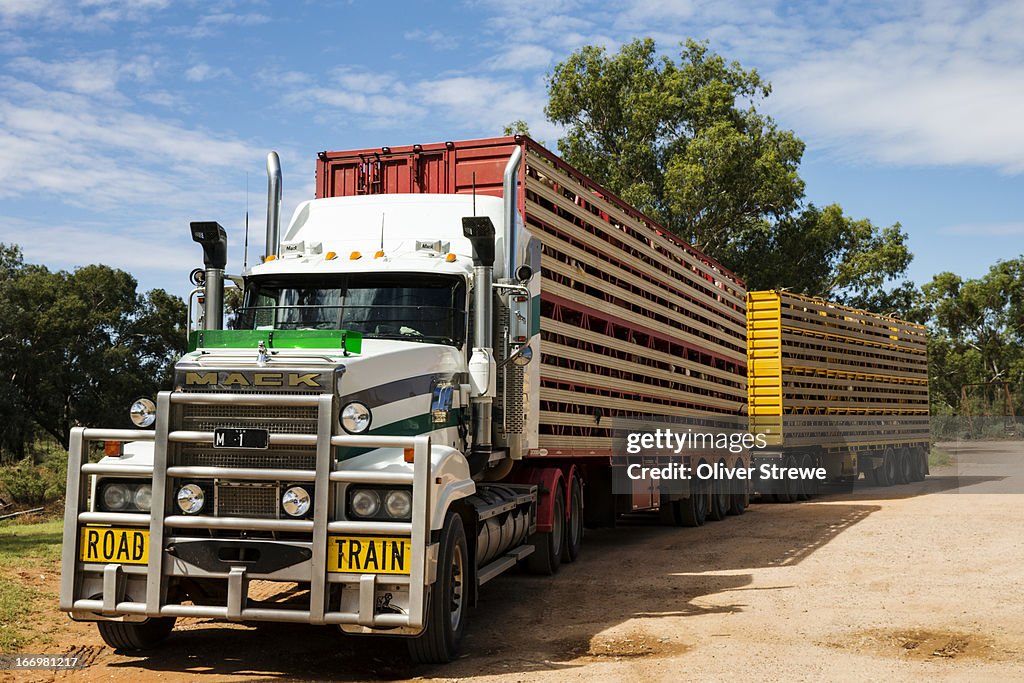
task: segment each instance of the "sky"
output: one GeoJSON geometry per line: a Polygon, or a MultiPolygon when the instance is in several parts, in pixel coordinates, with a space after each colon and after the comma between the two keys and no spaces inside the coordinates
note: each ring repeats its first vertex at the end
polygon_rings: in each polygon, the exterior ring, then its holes
{"type": "Polygon", "coordinates": [[[527,120],[533,135],[553,148],[562,131],[543,117],[546,78],[556,64],[585,44],[615,49],[633,38],[651,36],[665,54],[676,56],[685,38],[707,40],[713,50],[772,81],[773,94],[757,106],[808,143],[801,168],[809,202],[841,205],[847,214],[885,226],[900,222],[915,256],[908,275],[920,285],[942,270],[977,278],[998,260],[1019,257],[1024,245],[1024,1],[937,1],[715,2],[699,0],[453,0],[449,2],[171,0],[0,0],[0,242],[20,244],[28,261],[63,270],[98,262],[133,272],[143,290],[159,287],[185,297],[189,270],[202,265],[201,250],[188,237],[190,220],[217,220],[229,230],[229,273],[242,269],[245,219],[249,211],[249,265],[262,253],[266,210],[266,152],[279,151],[284,173],[284,216],[312,195],[316,152],[496,136],[511,120],[527,120]]]}

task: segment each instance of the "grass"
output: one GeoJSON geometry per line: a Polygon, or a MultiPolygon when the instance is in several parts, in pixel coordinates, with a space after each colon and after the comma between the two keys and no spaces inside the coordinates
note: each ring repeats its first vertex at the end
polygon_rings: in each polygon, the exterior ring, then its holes
{"type": "Polygon", "coordinates": [[[929,458],[929,466],[936,467],[947,466],[953,464],[952,456],[944,450],[933,445],[930,449],[929,458]]]}
{"type": "Polygon", "coordinates": [[[21,524],[12,521],[0,522],[0,652],[14,652],[33,639],[31,627],[33,623],[32,611],[39,602],[46,601],[51,597],[33,587],[24,585],[17,574],[12,570],[29,567],[37,568],[48,567],[60,559],[63,522],[59,519],[39,523],[21,524]]]}

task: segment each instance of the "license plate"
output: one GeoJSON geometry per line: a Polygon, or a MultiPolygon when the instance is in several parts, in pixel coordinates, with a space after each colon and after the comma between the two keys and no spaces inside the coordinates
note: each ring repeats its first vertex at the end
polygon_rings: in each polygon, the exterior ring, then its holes
{"type": "Polygon", "coordinates": [[[410,574],[411,540],[407,537],[392,538],[388,537],[349,537],[329,536],[328,541],[328,571],[339,573],[402,574],[410,574]]]}
{"type": "Polygon", "coordinates": [[[269,434],[267,429],[247,428],[215,428],[213,448],[260,449],[267,449],[269,445],[269,434]]]}
{"type": "Polygon", "coordinates": [[[80,531],[80,558],[83,562],[96,563],[148,564],[148,556],[149,530],[134,528],[82,527],[80,531]]]}

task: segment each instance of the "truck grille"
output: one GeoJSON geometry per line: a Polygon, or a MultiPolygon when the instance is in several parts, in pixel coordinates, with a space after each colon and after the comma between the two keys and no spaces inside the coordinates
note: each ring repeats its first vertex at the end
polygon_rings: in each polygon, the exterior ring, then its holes
{"type": "Polygon", "coordinates": [[[227,483],[218,482],[216,492],[216,517],[277,518],[279,509],[278,486],[270,484],[227,483]]]}
{"type": "MultiPolygon", "coordinates": [[[[262,428],[271,433],[290,433],[315,435],[317,431],[317,409],[313,407],[291,406],[263,407],[220,405],[186,405],[182,419],[182,430],[210,432],[219,427],[252,428],[262,428]]],[[[180,464],[187,466],[229,467],[279,469],[315,469],[315,450],[309,447],[295,446],[275,446],[267,450],[254,451],[250,450],[214,449],[206,444],[182,444],[178,457],[180,464]]]]}
{"type": "Polygon", "coordinates": [[[217,427],[246,427],[263,428],[272,433],[284,433],[317,434],[317,409],[313,407],[291,406],[263,407],[220,405],[186,405],[183,417],[183,430],[210,431],[217,427]]]}

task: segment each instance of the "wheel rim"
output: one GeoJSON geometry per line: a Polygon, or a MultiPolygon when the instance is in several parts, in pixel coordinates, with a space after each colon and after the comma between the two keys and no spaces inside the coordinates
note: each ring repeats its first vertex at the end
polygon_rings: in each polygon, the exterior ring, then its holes
{"type": "Polygon", "coordinates": [[[463,609],[463,588],[464,547],[460,545],[455,548],[452,559],[451,572],[450,595],[450,619],[452,631],[457,631],[460,623],[463,609]]]}

